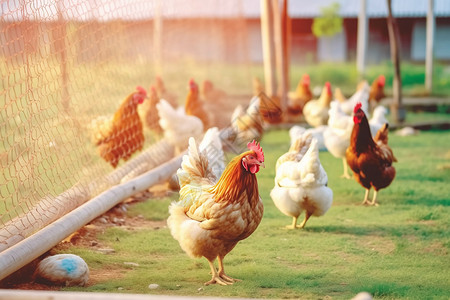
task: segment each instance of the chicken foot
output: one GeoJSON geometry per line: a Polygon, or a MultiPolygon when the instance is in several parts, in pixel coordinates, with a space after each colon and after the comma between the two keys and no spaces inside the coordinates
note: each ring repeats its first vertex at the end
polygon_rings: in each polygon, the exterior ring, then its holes
{"type": "Polygon", "coordinates": [[[369,198],[369,189],[366,189],[364,201],[362,203],[363,205],[367,205],[365,204],[369,205],[371,204],[368,198],[369,198]]]}
{"type": "Polygon", "coordinates": [[[374,206],[378,206],[378,203],[376,203],[377,193],[376,189],[375,191],[374,189],[374,193],[372,201],[371,200],[370,205],[374,206]]]}
{"type": "Polygon", "coordinates": [[[213,263],[213,261],[208,260],[211,269],[212,277],[210,281],[204,283],[205,285],[216,284],[216,283],[222,285],[229,285],[241,280],[231,278],[225,274],[223,264],[223,259],[218,256],[219,267],[219,271],[217,271],[213,263]]]}
{"type": "Polygon", "coordinates": [[[377,193],[376,189],[374,192],[373,198],[370,202],[369,197],[369,193],[370,189],[366,189],[365,197],[364,200],[362,204],[365,205],[378,206],[378,203],[376,203],[377,193]]]}
{"type": "Polygon", "coordinates": [[[341,174],[341,178],[351,179],[351,177],[348,172],[348,166],[345,156],[343,159],[343,167],[344,171],[342,175],[341,174]]]}
{"type": "Polygon", "coordinates": [[[287,224],[286,229],[296,229],[297,227],[297,221],[298,217],[293,217],[293,221],[291,225],[288,225],[287,224]]]}

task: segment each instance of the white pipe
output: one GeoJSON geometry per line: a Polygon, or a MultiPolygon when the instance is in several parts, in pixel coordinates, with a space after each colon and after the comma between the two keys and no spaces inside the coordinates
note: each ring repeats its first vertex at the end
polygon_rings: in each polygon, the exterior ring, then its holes
{"type": "Polygon", "coordinates": [[[103,214],[116,205],[125,199],[139,192],[141,192],[158,183],[167,179],[174,174],[181,164],[183,153],[169,161],[125,183],[117,185],[99,195],[27,238],[0,253],[0,280],[14,272],[32,261],[50,249],[62,240],[95,218],[103,214]]]}

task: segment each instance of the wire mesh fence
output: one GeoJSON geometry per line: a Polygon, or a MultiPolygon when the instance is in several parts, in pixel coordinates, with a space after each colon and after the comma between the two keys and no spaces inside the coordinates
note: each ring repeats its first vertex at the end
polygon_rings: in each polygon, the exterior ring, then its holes
{"type": "MultiPolygon", "coordinates": [[[[0,175],[0,251],[24,238],[118,182],[119,174],[112,181],[110,175],[115,169],[99,156],[98,148],[91,137],[99,132],[101,125],[111,120],[127,96],[136,91],[136,86],[143,86],[149,93],[151,84],[156,84],[156,77],[164,80],[166,91],[161,97],[173,97],[174,103],[183,106],[187,91],[187,84],[190,78],[202,81],[207,79],[230,95],[250,95],[253,75],[260,71],[261,52],[253,52],[251,45],[260,43],[258,14],[252,14],[259,1],[172,1],[68,0],[7,0],[0,2],[1,77],[0,86],[0,162],[2,171],[0,175]]],[[[157,144],[161,137],[143,124],[143,150],[157,144]]],[[[226,100],[222,107],[235,105],[226,100]]],[[[142,149],[129,154],[135,157],[142,149]]],[[[146,159],[159,154],[153,151],[146,159]]],[[[139,107],[140,117],[144,108],[139,107]]],[[[163,153],[171,153],[163,147],[163,153]]],[[[120,159],[119,167],[125,163],[120,159]]]]}

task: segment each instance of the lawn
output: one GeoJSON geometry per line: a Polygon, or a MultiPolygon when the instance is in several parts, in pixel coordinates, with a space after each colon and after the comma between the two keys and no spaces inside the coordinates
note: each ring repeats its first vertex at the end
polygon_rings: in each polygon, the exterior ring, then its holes
{"type": "MultiPolygon", "coordinates": [[[[319,218],[311,217],[304,230],[288,230],[283,227],[291,223],[291,219],[277,210],[269,196],[275,172],[274,167],[276,159],[288,149],[289,139],[287,130],[273,130],[264,135],[261,145],[265,151],[266,167],[257,174],[261,197],[266,208],[261,224],[253,235],[238,244],[225,259],[227,274],[243,280],[231,286],[204,286],[203,282],[210,280],[209,269],[206,259],[191,259],[181,249],[163,222],[161,227],[129,226],[112,227],[96,237],[103,246],[114,249],[114,253],[104,254],[91,247],[73,247],[63,250],[83,256],[95,277],[94,283],[85,288],[68,288],[63,290],[202,296],[268,298],[335,299],[349,299],[361,291],[368,291],[378,299],[449,299],[450,261],[448,257],[450,245],[450,201],[448,185],[450,178],[450,131],[426,131],[416,136],[400,137],[391,132],[389,142],[398,160],[396,164],[397,176],[389,187],[379,192],[379,207],[361,206],[365,191],[353,180],[347,180],[339,177],[342,171],[342,162],[327,152],[320,152],[321,161],[328,174],[329,186],[334,192],[333,205],[325,215],[319,218]],[[149,289],[149,284],[158,284],[157,289],[149,289]]],[[[176,192],[167,197],[147,199],[129,207],[128,216],[142,218],[143,224],[152,221],[163,221],[168,217],[167,206],[179,197],[176,192]]]]}

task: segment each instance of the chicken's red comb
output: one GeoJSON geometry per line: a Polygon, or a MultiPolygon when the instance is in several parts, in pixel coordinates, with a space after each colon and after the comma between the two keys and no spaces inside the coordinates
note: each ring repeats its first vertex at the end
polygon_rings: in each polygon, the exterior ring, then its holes
{"type": "Polygon", "coordinates": [[[142,95],[146,96],[147,94],[146,90],[141,86],[137,86],[136,88],[139,94],[143,94],[142,95]]]}
{"type": "Polygon", "coordinates": [[[362,104],[361,102],[357,102],[357,103],[354,108],[354,113],[356,113],[360,108],[361,110],[362,104]]]}
{"type": "Polygon", "coordinates": [[[302,79],[303,84],[305,85],[309,85],[310,83],[310,78],[309,74],[303,74],[302,79]]]}
{"type": "Polygon", "coordinates": [[[248,149],[254,151],[257,157],[257,160],[261,162],[264,162],[264,154],[262,149],[259,143],[257,143],[254,139],[253,141],[248,143],[247,146],[248,149]]]}
{"type": "Polygon", "coordinates": [[[332,95],[331,85],[330,82],[327,81],[325,84],[326,90],[327,88],[327,93],[330,95],[332,95]]]}
{"type": "Polygon", "coordinates": [[[378,85],[381,86],[385,86],[385,77],[384,75],[380,75],[378,78],[378,85]]]}
{"type": "Polygon", "coordinates": [[[193,89],[197,88],[197,85],[193,78],[192,77],[189,81],[189,85],[190,89],[193,89]]]}

